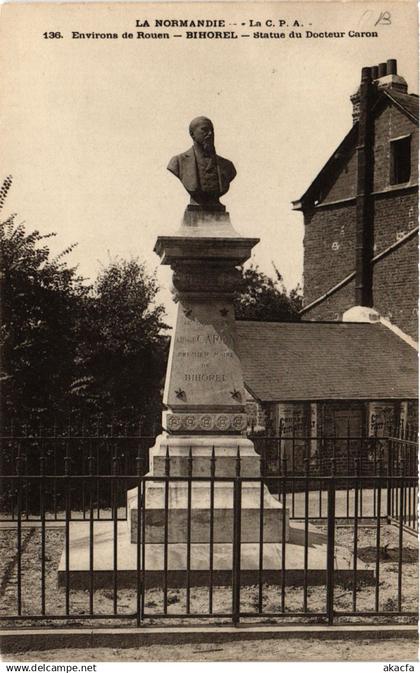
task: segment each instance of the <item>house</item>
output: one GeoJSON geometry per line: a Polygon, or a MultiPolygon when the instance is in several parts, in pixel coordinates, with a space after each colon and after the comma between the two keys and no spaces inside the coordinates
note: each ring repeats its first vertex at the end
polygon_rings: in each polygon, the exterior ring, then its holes
{"type": "Polygon", "coordinates": [[[363,78],[358,91],[350,97],[353,104],[353,126],[306,191],[293,205],[293,209],[302,211],[304,218],[304,307],[302,313],[306,320],[341,320],[346,311],[355,306],[374,307],[379,314],[412,338],[417,338],[418,290],[418,96],[407,93],[407,83],[397,72],[396,60],[390,60],[385,64],[363,69],[363,78]]]}
{"type": "Polygon", "coordinates": [[[301,323],[237,323],[240,353],[244,368],[245,383],[251,396],[259,401],[265,412],[265,431],[272,434],[294,434],[367,436],[386,432],[387,425],[417,423],[417,384],[418,240],[418,97],[408,93],[407,83],[397,72],[397,62],[392,59],[373,67],[363,68],[360,87],[351,97],[353,108],[353,125],[306,191],[292,206],[304,215],[304,303],[301,323]]]}
{"type": "Polygon", "coordinates": [[[331,321],[283,322],[236,321],[239,353],[243,369],[246,388],[252,397],[259,401],[265,413],[265,430],[278,436],[282,424],[282,434],[346,436],[349,430],[352,436],[358,437],[385,430],[384,426],[416,415],[418,376],[417,351],[381,322],[371,323],[331,321]]]}

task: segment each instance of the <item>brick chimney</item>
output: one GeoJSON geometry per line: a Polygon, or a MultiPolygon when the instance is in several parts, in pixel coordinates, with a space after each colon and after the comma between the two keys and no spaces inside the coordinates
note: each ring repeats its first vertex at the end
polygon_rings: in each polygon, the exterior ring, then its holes
{"type": "Polygon", "coordinates": [[[372,76],[372,67],[363,67],[361,75],[361,81],[359,89],[359,116],[357,150],[357,178],[356,211],[355,272],[355,306],[372,307],[372,275],[371,260],[373,252],[373,214],[371,196],[373,184],[373,126],[372,107],[375,97],[375,87],[372,76]]]}
{"type": "MultiPolygon", "coordinates": [[[[397,59],[389,59],[386,63],[382,62],[377,66],[370,67],[371,77],[374,85],[378,91],[385,89],[393,91],[392,90],[403,93],[407,93],[407,83],[404,78],[397,74],[397,59]]],[[[353,107],[352,118],[353,116],[353,125],[360,120],[360,86],[357,91],[350,97],[353,107]]]]}

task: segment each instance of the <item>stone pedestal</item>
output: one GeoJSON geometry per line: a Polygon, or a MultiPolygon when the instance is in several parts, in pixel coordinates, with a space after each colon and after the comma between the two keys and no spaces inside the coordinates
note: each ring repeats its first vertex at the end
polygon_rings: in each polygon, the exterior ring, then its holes
{"type": "MultiPolygon", "coordinates": [[[[159,237],[155,249],[162,263],[172,267],[175,296],[178,303],[176,324],[171,342],[164,393],[163,433],[150,451],[150,476],[216,476],[214,486],[208,481],[192,482],[189,489],[187,481],[166,482],[149,480],[145,485],[145,544],[161,544],[164,540],[166,526],[168,543],[208,543],[211,536],[214,543],[233,543],[234,477],[239,474],[242,478],[241,519],[241,542],[246,543],[260,543],[261,533],[265,543],[284,543],[289,537],[288,513],[283,511],[279,502],[259,482],[245,479],[260,476],[260,460],[251,441],[244,436],[247,426],[244,381],[237,347],[233,297],[241,278],[240,267],[249,257],[258,239],[241,237],[232,226],[227,212],[221,211],[210,212],[188,207],[181,228],[173,236],[159,237]],[[217,477],[232,477],[231,481],[217,481],[217,477]],[[169,506],[165,516],[165,501],[169,506]],[[259,515],[263,503],[263,518],[259,515]]],[[[137,489],[133,489],[128,495],[130,538],[134,544],[137,540],[138,518],[137,489]]]]}
{"type": "MultiPolygon", "coordinates": [[[[260,460],[250,440],[240,437],[213,436],[177,437],[160,436],[150,452],[151,476],[165,476],[165,464],[169,455],[170,475],[180,477],[191,473],[193,477],[210,477],[212,458],[215,466],[214,474],[216,478],[213,482],[213,493],[210,481],[191,482],[190,493],[191,524],[188,532],[189,487],[187,481],[168,482],[167,500],[168,504],[167,531],[169,543],[186,543],[189,535],[191,543],[208,543],[212,534],[213,543],[231,543],[233,539],[233,518],[234,496],[233,480],[239,460],[242,478],[241,499],[241,539],[243,543],[260,542],[261,536],[265,543],[287,541],[289,536],[288,513],[283,514],[282,506],[269,492],[267,488],[256,481],[246,481],[246,477],[254,477],[260,474],[260,460]],[[232,477],[232,481],[217,481],[217,477],[232,477]],[[260,532],[261,518],[260,513],[263,504],[262,537],[260,532]],[[283,519],[285,524],[285,531],[283,539],[283,519]]],[[[165,532],[165,481],[146,481],[144,495],[145,543],[163,543],[165,532]]],[[[131,542],[137,542],[137,488],[128,492],[128,504],[131,542]]]]}

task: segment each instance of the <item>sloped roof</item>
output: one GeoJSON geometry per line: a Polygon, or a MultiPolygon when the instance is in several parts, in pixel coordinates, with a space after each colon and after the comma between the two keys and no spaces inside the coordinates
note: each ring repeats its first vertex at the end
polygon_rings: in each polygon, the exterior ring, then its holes
{"type": "MultiPolygon", "coordinates": [[[[327,179],[338,172],[351,151],[357,145],[358,129],[359,124],[357,121],[352,127],[324,165],[303,195],[297,200],[292,202],[293,210],[302,210],[305,204],[317,198],[321,187],[327,179]]],[[[418,96],[395,91],[384,90],[379,93],[373,107],[373,111],[380,109],[383,103],[389,101],[399,109],[415,123],[418,125],[419,115],[419,100],[418,96]]]]}
{"type": "Polygon", "coordinates": [[[415,399],[417,395],[417,352],[387,328],[379,324],[330,322],[313,322],[287,323],[236,321],[238,341],[245,383],[250,392],[261,401],[293,401],[339,399],[415,399]]]}
{"type": "Polygon", "coordinates": [[[404,112],[415,122],[418,123],[419,117],[419,99],[417,95],[411,94],[407,94],[393,90],[385,90],[383,93],[404,112]]]}

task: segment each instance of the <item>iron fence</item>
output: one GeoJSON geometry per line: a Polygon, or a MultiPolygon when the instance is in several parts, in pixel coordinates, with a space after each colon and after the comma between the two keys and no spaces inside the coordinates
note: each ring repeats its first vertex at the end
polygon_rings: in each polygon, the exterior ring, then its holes
{"type": "Polygon", "coordinates": [[[131,413],[129,418],[124,419],[119,416],[103,416],[89,417],[73,412],[64,417],[54,419],[49,412],[44,418],[36,415],[28,416],[25,420],[13,418],[0,418],[0,436],[14,438],[22,437],[43,438],[68,437],[108,437],[141,437],[149,435],[155,436],[161,432],[162,427],[160,422],[141,415],[135,417],[131,413]]]}
{"type": "MultiPolygon", "coordinates": [[[[78,436],[42,435],[40,436],[9,436],[1,438],[2,472],[0,499],[0,521],[16,520],[18,494],[16,484],[8,478],[18,470],[20,475],[19,488],[21,492],[23,517],[27,520],[38,520],[40,515],[41,492],[38,483],[32,479],[33,475],[51,475],[43,484],[42,495],[46,517],[56,519],[65,518],[65,494],[60,477],[68,471],[80,476],[72,496],[73,506],[70,517],[86,518],[88,507],[87,485],[83,475],[93,474],[107,476],[114,472],[135,475],[139,469],[142,474],[146,474],[149,466],[148,459],[149,450],[155,441],[155,436],[127,436],[123,435],[97,436],[78,436]]],[[[112,516],[110,505],[112,487],[109,482],[98,479],[96,484],[95,503],[95,518],[112,516]]],[[[121,492],[118,496],[118,517],[126,517],[125,493],[121,492]]]]}
{"type": "MultiPolygon", "coordinates": [[[[113,514],[110,504],[112,496],[111,482],[98,477],[114,474],[134,475],[127,482],[129,488],[134,481],[136,474],[146,475],[149,468],[149,450],[155,441],[155,436],[129,435],[54,435],[5,436],[1,438],[2,476],[0,499],[0,522],[17,519],[17,482],[10,478],[19,469],[19,487],[22,499],[22,518],[28,521],[39,520],[41,491],[35,477],[48,474],[49,478],[44,480],[42,494],[46,519],[64,520],[66,516],[62,475],[66,472],[79,478],[73,481],[71,519],[88,519],[89,513],[88,477],[98,475],[94,503],[94,519],[112,518],[113,514]]],[[[261,473],[269,489],[275,494],[279,477],[305,476],[309,471],[310,481],[288,479],[286,487],[288,507],[293,518],[303,518],[303,494],[307,489],[310,493],[311,511],[320,519],[325,519],[327,510],[327,482],[322,478],[334,469],[336,487],[340,494],[339,517],[351,518],[353,496],[352,484],[357,477],[364,477],[364,488],[359,499],[359,517],[368,519],[376,515],[375,484],[380,477],[386,502],[382,509],[389,516],[399,516],[399,491],[391,477],[418,474],[418,444],[408,432],[399,430],[399,435],[385,437],[335,436],[281,435],[276,437],[256,435],[251,437],[261,461],[261,473]]],[[[406,486],[404,490],[404,517],[406,525],[416,528],[416,488],[406,486]]],[[[127,517],[126,494],[122,487],[117,492],[117,515],[120,520],[127,517]]]]}
{"type": "MultiPolygon", "coordinates": [[[[364,475],[357,464],[353,473],[337,475],[333,458],[328,473],[314,475],[308,456],[301,474],[292,474],[287,467],[287,456],[283,456],[278,475],[270,475],[272,497],[267,500],[266,481],[262,476],[242,476],[239,452],[232,475],[219,476],[214,449],[209,459],[208,473],[200,477],[191,451],[183,474],[171,474],[171,457],[167,449],[163,474],[156,476],[143,475],[141,457],[133,471],[126,471],[115,454],[110,472],[98,472],[93,453],[86,455],[87,470],[74,475],[68,450],[64,457],[64,470],[59,474],[48,470],[45,455],[41,453],[38,473],[25,474],[21,457],[17,455],[15,472],[5,477],[13,493],[15,518],[3,532],[8,540],[2,584],[2,620],[16,622],[109,620],[140,625],[158,619],[227,621],[276,619],[324,622],[330,624],[338,620],[370,618],[396,620],[417,618],[417,547],[412,532],[417,529],[417,475],[405,471],[408,464],[397,460],[398,475],[391,460],[385,467],[378,461],[378,474],[364,475]],[[62,496],[64,513],[61,523],[48,518],[49,493],[55,484],[62,496]],[[122,500],[133,486],[137,488],[137,517],[127,517],[127,511],[120,512],[122,500]],[[37,521],[29,520],[25,498],[28,490],[39,495],[37,521]],[[181,486],[184,494],[181,519],[173,516],[172,490],[181,486]],[[108,493],[109,520],[97,515],[102,506],[97,491],[108,493]],[[253,488],[259,502],[251,521],[246,503],[253,488]],[[230,514],[221,514],[218,501],[222,489],[227,493],[230,514]],[[157,487],[162,497],[157,521],[153,492],[157,487]],[[197,516],[197,499],[205,502],[206,517],[197,516]],[[84,498],[83,516],[74,516],[83,492],[84,498]]],[[[401,451],[400,439],[392,438],[393,450],[397,456],[401,451]]]]}
{"type": "Polygon", "coordinates": [[[355,474],[357,469],[365,476],[376,476],[379,464],[386,470],[389,464],[391,471],[395,472],[403,463],[405,472],[415,474],[418,470],[418,442],[417,431],[409,426],[400,426],[383,434],[374,434],[370,436],[351,434],[349,426],[345,434],[318,434],[312,435],[295,431],[294,427],[288,432],[276,436],[264,435],[249,435],[262,459],[262,468],[265,475],[278,474],[282,461],[287,460],[288,469],[291,474],[304,474],[306,461],[309,461],[312,474],[320,475],[329,473],[332,461],[334,462],[336,475],[344,475],[355,474]]]}

